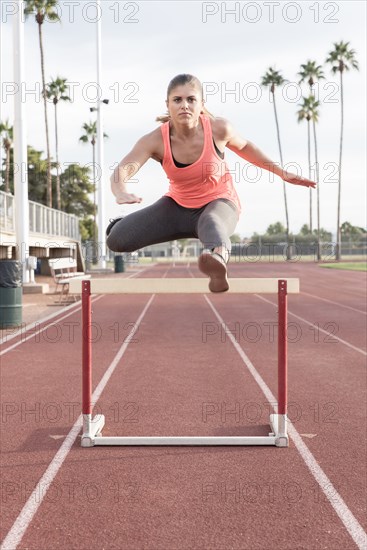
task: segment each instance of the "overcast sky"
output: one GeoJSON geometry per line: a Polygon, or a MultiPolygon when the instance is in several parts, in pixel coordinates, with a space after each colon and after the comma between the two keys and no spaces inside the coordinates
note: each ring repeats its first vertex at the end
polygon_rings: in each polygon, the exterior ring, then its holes
{"type": "MultiPolygon", "coordinates": [[[[108,98],[111,102],[104,109],[104,131],[110,136],[105,142],[105,177],[106,219],[129,213],[152,203],[166,192],[168,183],[165,173],[155,161],[149,160],[128,188],[144,198],[141,205],[117,206],[110,190],[109,177],[112,168],[132,147],[139,137],[157,127],[154,117],[165,112],[166,89],[171,78],[182,72],[194,74],[203,82],[208,109],[214,114],[229,119],[243,137],[253,142],[275,161],[280,162],[273,109],[268,92],[260,87],[261,77],[270,66],[277,68],[289,82],[276,92],[284,163],[296,163],[304,176],[308,176],[306,122],[298,124],[296,114],[302,95],[308,95],[307,85],[299,87],[297,74],[302,63],[313,60],[322,66],[335,41],[349,41],[356,52],[361,71],[346,72],[344,81],[345,117],[341,219],[360,226],[365,226],[366,180],[366,57],[366,3],[362,1],[330,2],[204,2],[199,1],[122,2],[102,0],[102,52],[103,74],[101,99],[108,98]]],[[[62,23],[45,22],[43,28],[47,82],[59,75],[74,83],[70,90],[72,102],[59,105],[59,159],[62,164],[73,162],[83,165],[91,162],[91,146],[78,144],[83,123],[96,119],[88,109],[96,103],[96,1],[58,1],[62,23]]],[[[325,66],[325,80],[321,81],[316,92],[320,103],[320,119],[317,129],[320,169],[320,191],[321,225],[335,234],[337,206],[337,176],[340,130],[340,102],[339,79],[325,66]]],[[[245,236],[264,231],[270,223],[285,220],[282,180],[257,171],[227,149],[226,158],[231,168],[243,209],[236,231],[245,236]]],[[[37,149],[46,151],[42,104],[40,100],[41,74],[37,24],[32,16],[25,23],[26,74],[23,90],[26,103],[28,143],[37,149]]],[[[17,4],[13,1],[1,0],[2,63],[1,68],[1,119],[13,121],[13,97],[10,86],[13,81],[11,12],[17,4]]],[[[308,223],[309,190],[287,184],[291,232],[297,232],[304,223],[308,223]]],[[[56,157],[54,146],[53,106],[49,105],[52,156],[56,157]]],[[[316,208],[316,191],[312,192],[316,208]]]]}

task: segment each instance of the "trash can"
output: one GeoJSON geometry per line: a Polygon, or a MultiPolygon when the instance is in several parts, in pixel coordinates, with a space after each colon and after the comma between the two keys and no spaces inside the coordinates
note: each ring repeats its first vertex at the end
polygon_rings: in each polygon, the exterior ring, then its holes
{"type": "Polygon", "coordinates": [[[0,260],[0,329],[16,326],[22,324],[22,263],[15,260],[0,260]]]}
{"type": "Polygon", "coordinates": [[[42,263],[41,258],[37,258],[37,266],[35,270],[35,275],[41,275],[41,267],[42,263]]]}
{"type": "Polygon", "coordinates": [[[115,269],[115,273],[121,273],[125,271],[124,259],[122,255],[115,255],[114,260],[115,269]]]}

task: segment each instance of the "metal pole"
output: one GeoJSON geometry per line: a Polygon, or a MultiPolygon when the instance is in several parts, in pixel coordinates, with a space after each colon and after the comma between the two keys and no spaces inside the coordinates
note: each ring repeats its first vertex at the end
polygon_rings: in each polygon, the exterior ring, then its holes
{"type": "Polygon", "coordinates": [[[25,105],[22,101],[21,89],[24,82],[24,26],[22,9],[23,5],[23,1],[19,0],[17,2],[18,9],[13,18],[13,37],[14,55],[13,59],[14,73],[14,81],[17,89],[14,95],[14,184],[15,206],[15,219],[16,241],[17,247],[16,258],[22,262],[23,268],[23,283],[29,283],[29,272],[27,268],[27,258],[29,255],[29,221],[28,198],[28,177],[27,154],[26,129],[26,116],[25,105]]]}
{"type": "Polygon", "coordinates": [[[278,414],[283,415],[287,415],[287,280],[279,280],[278,283],[278,414]]]}
{"type": "Polygon", "coordinates": [[[97,242],[97,191],[96,172],[95,149],[95,141],[93,136],[92,144],[93,158],[93,173],[94,193],[94,197],[93,228],[93,252],[92,263],[95,263],[99,261],[99,248],[97,242]]]}
{"type": "MultiPolygon", "coordinates": [[[[103,104],[98,101],[97,112],[97,160],[99,167],[99,172],[100,176],[98,184],[98,231],[99,253],[99,267],[104,268],[106,267],[106,251],[105,228],[105,221],[104,180],[104,159],[103,136],[103,104]]],[[[97,78],[98,90],[100,90],[102,78],[101,69],[102,65],[101,60],[101,23],[102,13],[100,0],[97,0],[98,11],[97,30],[97,78]]]]}
{"type": "MultiPolygon", "coordinates": [[[[0,89],[2,89],[3,76],[2,75],[2,54],[3,50],[2,27],[2,17],[0,17],[0,89]]],[[[0,146],[0,169],[2,169],[3,157],[3,147],[0,146]]],[[[3,102],[1,97],[0,100],[0,122],[3,122],[2,117],[2,104],[3,102]]],[[[1,179],[0,183],[2,183],[1,179]]]]}

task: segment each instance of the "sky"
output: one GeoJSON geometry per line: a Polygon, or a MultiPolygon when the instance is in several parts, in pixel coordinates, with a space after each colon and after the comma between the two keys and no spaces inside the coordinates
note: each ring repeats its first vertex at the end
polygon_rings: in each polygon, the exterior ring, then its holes
{"type": "MultiPolygon", "coordinates": [[[[105,163],[103,181],[107,225],[109,219],[148,206],[161,197],[168,189],[168,180],[160,165],[151,159],[140,170],[127,189],[144,199],[140,205],[117,205],[111,192],[109,178],[115,165],[128,153],[139,138],[157,127],[156,116],[166,112],[165,98],[169,81],[179,73],[192,73],[202,81],[207,109],[215,115],[228,119],[242,137],[252,142],[276,163],[280,161],[272,101],[269,91],[260,86],[261,78],[269,67],[277,68],[288,82],[276,92],[284,166],[308,177],[307,142],[307,124],[296,120],[302,96],[308,95],[308,85],[298,85],[300,65],[312,59],[323,66],[325,79],[318,83],[314,93],[320,102],[320,115],[317,131],[320,174],[319,190],[321,226],[335,234],[337,219],[338,172],[340,129],[340,97],[339,74],[334,75],[324,63],[335,42],[348,41],[355,52],[361,70],[346,72],[344,78],[344,126],[342,176],[341,220],[360,226],[366,225],[366,5],[364,1],[321,2],[291,2],[281,1],[235,2],[167,1],[125,2],[102,0],[100,14],[94,1],[60,1],[58,7],[61,22],[43,24],[46,82],[58,76],[68,79],[71,102],[58,105],[59,159],[63,167],[72,162],[90,166],[93,148],[79,143],[83,123],[95,120],[95,113],[89,112],[98,99],[109,99],[109,104],[100,106],[104,111],[104,131],[108,136],[104,145],[105,163]],[[96,17],[101,17],[102,39],[102,77],[100,91],[96,85],[96,17]]],[[[235,231],[243,237],[265,232],[270,224],[280,221],[285,225],[285,214],[282,181],[265,171],[261,173],[226,148],[226,156],[242,206],[242,214],[235,231]]],[[[46,150],[41,83],[40,56],[37,25],[32,15],[25,23],[25,81],[21,87],[26,107],[28,144],[39,150],[46,150]]],[[[1,120],[13,120],[14,99],[13,84],[12,11],[18,6],[14,0],[0,0],[1,16],[1,120]]],[[[309,189],[286,184],[290,230],[296,234],[309,219],[309,189]]],[[[52,104],[48,107],[51,153],[56,158],[52,104]]],[[[316,224],[316,189],[312,192],[314,228],[316,224]]]]}

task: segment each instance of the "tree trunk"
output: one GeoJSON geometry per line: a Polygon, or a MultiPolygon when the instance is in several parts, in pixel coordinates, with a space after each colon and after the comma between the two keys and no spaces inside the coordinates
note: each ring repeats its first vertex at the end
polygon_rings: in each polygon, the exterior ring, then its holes
{"type": "Polygon", "coordinates": [[[339,167],[338,190],[338,194],[337,217],[337,232],[336,255],[336,259],[338,262],[341,258],[341,239],[340,218],[341,196],[341,174],[342,156],[343,134],[343,80],[342,76],[343,72],[340,70],[340,80],[341,102],[341,127],[340,138],[339,161],[339,167]]]}
{"type": "Polygon", "coordinates": [[[60,174],[58,156],[58,137],[57,116],[57,103],[55,103],[55,136],[56,160],[57,172],[56,187],[57,205],[57,209],[61,211],[61,199],[60,178],[60,174]]]}
{"type": "Polygon", "coordinates": [[[51,163],[50,157],[49,134],[48,128],[47,107],[46,88],[45,84],[44,63],[44,57],[42,39],[42,28],[41,24],[38,24],[39,32],[39,39],[41,58],[42,87],[42,92],[44,103],[44,111],[46,134],[47,160],[47,206],[52,207],[52,186],[51,163]]]}
{"type": "MultiPolygon", "coordinates": [[[[310,122],[308,118],[307,119],[307,129],[308,155],[309,177],[310,180],[311,178],[311,158],[310,137],[310,122]]],[[[312,217],[312,188],[310,188],[309,191],[309,230],[311,234],[313,230],[312,217]]]]}
{"type": "MultiPolygon", "coordinates": [[[[286,224],[286,231],[287,253],[287,259],[291,259],[292,256],[289,244],[289,222],[287,202],[287,197],[286,192],[285,183],[283,180],[283,191],[285,208],[286,224]]],[[[276,107],[275,98],[275,93],[273,93],[273,103],[275,119],[277,132],[278,143],[281,165],[282,170],[283,168],[283,159],[281,145],[279,126],[276,107]]]]}
{"type": "Polygon", "coordinates": [[[321,254],[320,231],[320,204],[319,175],[318,154],[316,134],[316,125],[314,120],[313,123],[314,145],[315,159],[316,175],[316,179],[317,187],[316,185],[317,195],[317,258],[319,262],[321,259],[321,254]]]}

